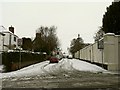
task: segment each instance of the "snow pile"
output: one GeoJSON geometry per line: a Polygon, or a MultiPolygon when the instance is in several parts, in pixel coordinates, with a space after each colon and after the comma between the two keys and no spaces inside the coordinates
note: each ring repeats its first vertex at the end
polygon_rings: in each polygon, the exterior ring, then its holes
{"type": "Polygon", "coordinates": [[[7,73],[2,73],[2,77],[0,75],[0,78],[5,78],[14,77],[24,77],[36,75],[41,75],[54,73],[54,74],[61,71],[69,71],[76,70],[83,71],[98,72],[104,72],[108,71],[96,65],[88,63],[84,61],[82,61],[75,59],[61,59],[63,60],[59,61],[59,63],[55,63],[49,64],[49,61],[45,61],[40,63],[29,66],[19,70],[7,73]]]}
{"type": "Polygon", "coordinates": [[[73,69],[72,64],[73,63],[69,61],[71,60],[67,60],[66,59],[59,61],[59,63],[54,64],[50,64],[45,67],[44,66],[44,70],[50,73],[55,73],[63,71],[72,71],[73,69]]]}
{"type": "Polygon", "coordinates": [[[3,69],[3,65],[0,65],[0,77],[2,77],[2,74],[1,73],[3,69]]]}
{"type": "Polygon", "coordinates": [[[3,69],[3,65],[0,65],[0,73],[3,69]]]}
{"type": "MultiPolygon", "coordinates": [[[[42,69],[43,66],[49,63],[49,61],[45,61],[43,62],[29,66],[19,70],[11,72],[6,73],[2,73],[2,78],[15,77],[23,77],[24,75],[24,77],[36,75],[43,74],[44,72],[42,69]]],[[[1,77],[0,76],[0,78],[1,78],[1,77]]]]}
{"type": "Polygon", "coordinates": [[[108,70],[103,69],[103,68],[93,64],[91,64],[87,62],[79,60],[73,59],[71,60],[70,60],[73,64],[72,63],[73,68],[80,71],[84,71],[97,72],[106,72],[108,70]]]}

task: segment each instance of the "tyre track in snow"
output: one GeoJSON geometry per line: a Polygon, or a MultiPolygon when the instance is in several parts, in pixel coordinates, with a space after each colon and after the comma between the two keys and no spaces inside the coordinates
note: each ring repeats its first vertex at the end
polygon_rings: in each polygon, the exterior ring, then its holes
{"type": "MultiPolygon", "coordinates": [[[[54,63],[53,65],[51,63],[48,63],[42,66],[41,69],[43,71],[45,75],[51,75],[51,76],[54,76],[55,72],[57,70],[57,68],[55,68],[56,67],[56,64],[58,64],[58,63],[54,63]],[[47,71],[46,68],[47,66],[49,66],[47,71]],[[50,67],[49,65],[51,65],[50,67]]],[[[59,62],[60,63],[60,62],[59,62]]]]}
{"type": "Polygon", "coordinates": [[[67,74],[69,73],[67,72],[71,72],[76,69],[73,68],[73,63],[69,60],[64,59],[60,61],[58,62],[60,63],[52,63],[54,64],[48,63],[46,64],[41,67],[41,69],[44,73],[45,72],[46,75],[56,76],[60,74],[60,73],[64,75],[67,74]],[[47,68],[48,68],[48,69],[47,70],[47,68]]]}
{"type": "Polygon", "coordinates": [[[44,68],[48,65],[50,64],[48,63],[44,65],[41,67],[41,70],[46,73],[48,73],[44,68]]]}
{"type": "Polygon", "coordinates": [[[58,63],[56,63],[52,65],[52,64],[49,63],[42,66],[41,69],[44,72],[45,75],[55,76],[57,70],[57,68],[55,68],[56,64],[58,64],[58,63]],[[47,71],[46,68],[47,66],[49,66],[47,71]],[[50,65],[50,66],[49,66],[50,65]]]}

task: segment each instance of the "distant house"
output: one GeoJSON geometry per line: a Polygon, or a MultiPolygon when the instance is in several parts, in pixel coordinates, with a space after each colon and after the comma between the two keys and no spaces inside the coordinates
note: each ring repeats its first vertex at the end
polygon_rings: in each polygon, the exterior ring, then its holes
{"type": "MultiPolygon", "coordinates": [[[[3,48],[5,52],[6,51],[16,48],[18,48],[18,41],[19,37],[18,36],[14,34],[14,27],[10,26],[12,27],[9,27],[9,31],[5,30],[1,32],[6,36],[4,36],[4,40],[1,41],[5,42],[2,44],[4,45],[2,49],[3,51],[3,48]]],[[[1,49],[1,48],[0,47],[0,49],[1,49]]]]}
{"type": "Polygon", "coordinates": [[[27,50],[31,51],[32,49],[32,42],[31,38],[27,38],[23,37],[22,40],[22,45],[21,45],[23,50],[27,50]]]}

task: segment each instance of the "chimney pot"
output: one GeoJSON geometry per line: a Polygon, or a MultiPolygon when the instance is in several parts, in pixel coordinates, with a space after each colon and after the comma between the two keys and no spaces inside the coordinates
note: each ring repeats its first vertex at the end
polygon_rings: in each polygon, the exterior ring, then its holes
{"type": "Polygon", "coordinates": [[[14,27],[12,27],[12,24],[10,28],[9,26],[9,31],[13,33],[14,33],[14,27]]]}

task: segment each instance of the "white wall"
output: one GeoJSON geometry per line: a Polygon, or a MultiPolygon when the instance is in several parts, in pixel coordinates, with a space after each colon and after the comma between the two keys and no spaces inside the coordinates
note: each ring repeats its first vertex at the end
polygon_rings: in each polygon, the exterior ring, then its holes
{"type": "Polygon", "coordinates": [[[4,46],[5,44],[4,49],[6,51],[10,49],[6,46],[10,46],[9,45],[10,40],[11,42],[11,46],[16,45],[16,47],[18,47],[18,43],[17,39],[18,41],[18,36],[17,36],[10,32],[2,32],[5,34],[4,39],[4,46]],[[16,41],[14,41],[14,37],[16,37],[16,41]],[[10,39],[10,34],[11,36],[11,40],[10,39]]]}
{"type": "Polygon", "coordinates": [[[97,44],[98,43],[94,43],[94,44],[88,46],[80,50],[80,57],[78,58],[83,59],[93,62],[102,63],[102,50],[99,50],[97,44]]]}
{"type": "Polygon", "coordinates": [[[105,35],[104,39],[105,38],[104,46],[105,44],[104,55],[105,63],[108,63],[108,69],[112,71],[119,70],[120,70],[119,66],[118,68],[119,64],[118,66],[120,60],[119,56],[120,48],[119,42],[120,40],[120,36],[112,34],[107,34],[109,35],[105,35]]]}
{"type": "Polygon", "coordinates": [[[95,62],[97,63],[104,64],[108,65],[108,70],[115,71],[116,71],[120,70],[120,66],[118,65],[120,62],[120,35],[109,34],[105,34],[107,35],[104,35],[103,42],[104,48],[102,49],[98,49],[98,43],[96,42],[93,44],[86,47],[75,53],[75,58],[83,59],[91,62],[95,62]],[[79,54],[80,52],[80,56],[79,54]]]}
{"type": "Polygon", "coordinates": [[[2,51],[3,42],[2,38],[3,40],[1,33],[0,36],[0,51],[2,51]]]}

